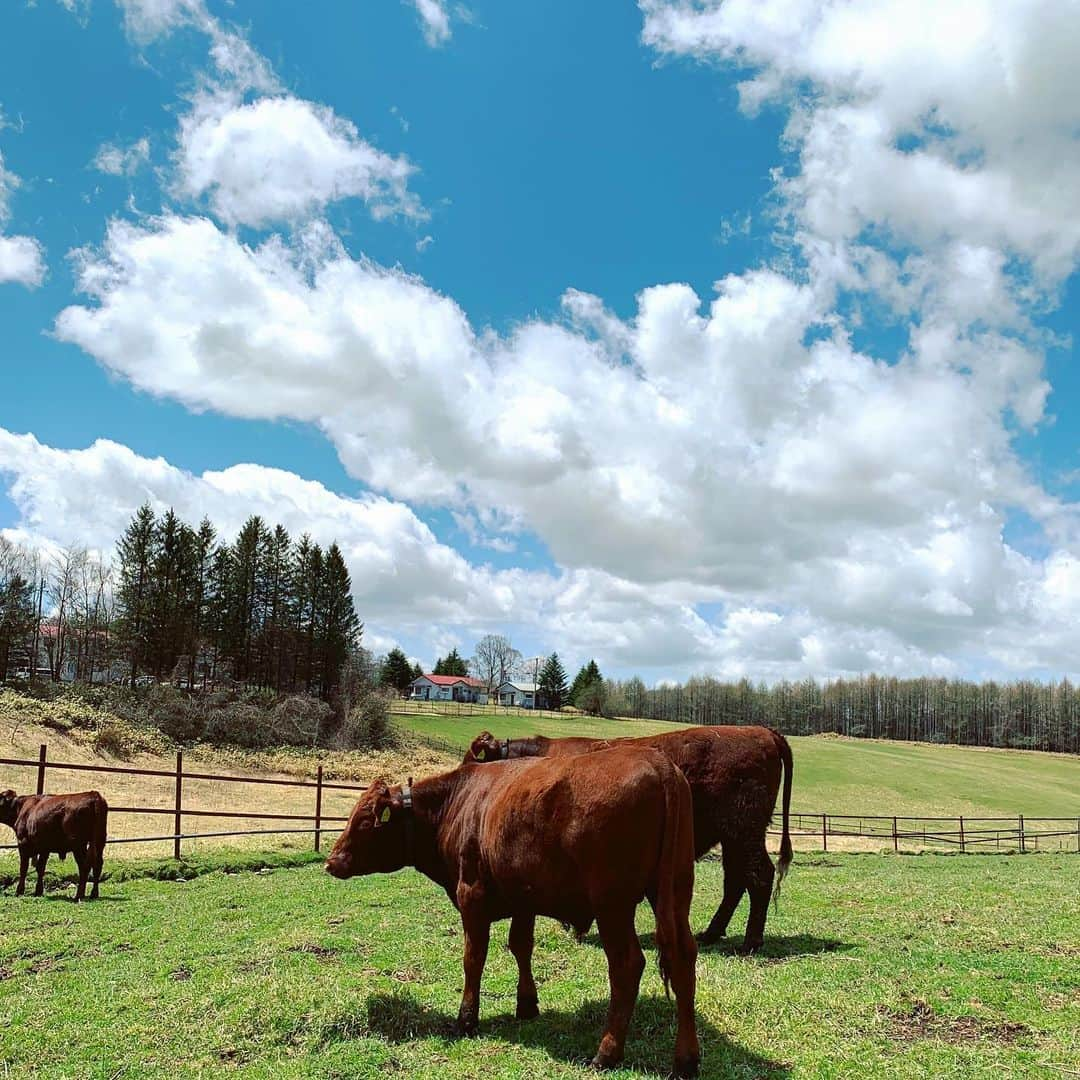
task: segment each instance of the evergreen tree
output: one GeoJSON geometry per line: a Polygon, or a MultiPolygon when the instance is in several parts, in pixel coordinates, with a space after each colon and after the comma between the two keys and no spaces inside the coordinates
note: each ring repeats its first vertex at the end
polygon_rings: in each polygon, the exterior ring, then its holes
{"type": "Polygon", "coordinates": [[[458,676],[468,676],[468,667],[466,662],[459,654],[455,646],[446,657],[437,659],[433,672],[435,675],[458,676]]]}
{"type": "Polygon", "coordinates": [[[601,680],[601,674],[595,660],[591,660],[580,668],[574,679],[569,692],[570,701],[576,706],[581,707],[578,701],[579,697],[588,686],[601,680]]]}
{"type": "Polygon", "coordinates": [[[144,504],[136,513],[118,543],[119,578],[117,592],[118,622],[118,637],[129,662],[131,686],[135,685],[139,672],[147,663],[153,628],[152,619],[153,573],[156,560],[156,522],[154,513],[149,504],[144,504]]]}
{"type": "Polygon", "coordinates": [[[386,656],[381,666],[380,675],[381,684],[392,688],[402,695],[407,693],[415,676],[406,656],[400,648],[394,647],[386,656]]]}
{"type": "Polygon", "coordinates": [[[538,690],[548,709],[560,710],[568,698],[568,691],[565,671],[557,653],[551,653],[540,672],[538,683],[538,690]]]}
{"type": "Polygon", "coordinates": [[[358,649],[363,627],[356,614],[352,597],[350,576],[340,549],[335,541],[327,550],[325,559],[324,602],[320,631],[320,668],[322,697],[328,699],[337,683],[346,658],[358,649]]]}
{"type": "Polygon", "coordinates": [[[425,674],[421,666],[418,661],[413,667],[412,672],[413,679],[420,678],[425,674]]]}
{"type": "Polygon", "coordinates": [[[25,649],[29,669],[32,676],[35,660],[29,657],[29,643],[37,621],[35,584],[30,576],[28,561],[19,549],[0,536],[0,681],[7,677],[13,651],[21,655],[25,649]]]}

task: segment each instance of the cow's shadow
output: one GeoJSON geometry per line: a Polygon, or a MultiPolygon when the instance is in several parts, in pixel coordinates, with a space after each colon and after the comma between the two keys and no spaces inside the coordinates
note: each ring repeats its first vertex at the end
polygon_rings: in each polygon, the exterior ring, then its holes
{"type": "MultiPolygon", "coordinates": [[[[774,963],[798,957],[852,951],[856,946],[848,942],[806,934],[766,936],[764,943],[754,954],[742,958],[753,961],[774,963]]],[[[699,960],[710,956],[738,956],[744,939],[742,934],[734,934],[707,944],[698,942],[699,960]]],[[[643,950],[655,949],[655,933],[642,933],[639,937],[643,950]]],[[[591,933],[582,938],[582,943],[597,947],[603,947],[599,934],[591,933]]]]}
{"type": "MultiPolygon", "coordinates": [[[[529,1047],[541,1048],[554,1058],[576,1065],[586,1065],[595,1053],[607,1014],[607,999],[588,1001],[573,1011],[541,1007],[540,1017],[522,1022],[507,1012],[481,1015],[479,1040],[487,1038],[529,1047]]],[[[454,1017],[433,1009],[418,1000],[410,990],[403,990],[390,994],[377,994],[367,999],[364,1029],[394,1044],[432,1037],[448,1041],[454,1041],[454,1017]]],[[[642,1074],[669,1075],[675,1042],[675,1004],[657,995],[641,995],[635,1007],[626,1047],[625,1069],[642,1074]]],[[[765,1080],[782,1080],[790,1075],[790,1065],[768,1059],[733,1042],[698,1013],[697,1028],[703,1055],[701,1077],[719,1079],[751,1076],[765,1080]]]]}

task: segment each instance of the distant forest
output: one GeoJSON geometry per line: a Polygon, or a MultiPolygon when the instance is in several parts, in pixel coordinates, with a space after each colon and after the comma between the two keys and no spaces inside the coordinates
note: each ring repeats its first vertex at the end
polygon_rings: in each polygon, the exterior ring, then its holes
{"type": "Polygon", "coordinates": [[[1080,688],[1066,680],[1049,684],[1027,680],[978,683],[940,678],[903,679],[870,675],[821,683],[811,679],[770,685],[697,678],[684,684],[647,688],[641,680],[605,681],[606,713],[692,724],[763,724],[792,735],[835,733],[847,736],[1080,753],[1080,688]]]}

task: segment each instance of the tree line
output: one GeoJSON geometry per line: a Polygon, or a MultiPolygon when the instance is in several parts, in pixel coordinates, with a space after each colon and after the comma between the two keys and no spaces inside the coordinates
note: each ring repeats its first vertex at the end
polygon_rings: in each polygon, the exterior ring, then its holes
{"type": "Polygon", "coordinates": [[[1080,753],[1080,687],[1066,679],[1051,683],[1028,680],[978,682],[940,678],[897,678],[872,675],[821,682],[813,679],[756,684],[747,679],[731,682],[705,677],[649,688],[638,678],[604,683],[606,713],[690,724],[762,724],[794,736],[830,733],[859,737],[1080,753]]]}
{"type": "Polygon", "coordinates": [[[288,693],[308,693],[330,700],[347,659],[358,650],[363,627],[354,609],[349,572],[336,542],[324,549],[305,534],[294,542],[285,528],[252,515],[232,542],[220,540],[215,526],[205,518],[197,527],[181,520],[171,508],[158,516],[149,505],[139,508],[118,542],[115,560],[105,563],[81,549],[68,549],[46,560],[7,543],[0,547],[0,673],[41,677],[41,652],[48,657],[48,676],[87,682],[171,681],[189,688],[211,688],[224,682],[288,693]]]}

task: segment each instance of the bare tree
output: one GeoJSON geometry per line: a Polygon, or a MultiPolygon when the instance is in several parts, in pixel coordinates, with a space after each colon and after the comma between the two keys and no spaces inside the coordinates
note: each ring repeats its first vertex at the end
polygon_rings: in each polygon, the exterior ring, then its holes
{"type": "Polygon", "coordinates": [[[69,547],[62,550],[51,560],[47,573],[47,590],[54,612],[55,624],[46,641],[53,681],[59,681],[69,646],[69,637],[76,614],[80,582],[86,573],[87,553],[85,548],[69,547]]]}
{"type": "Polygon", "coordinates": [[[470,662],[477,678],[485,682],[489,694],[509,678],[521,663],[521,654],[513,647],[508,639],[500,635],[487,634],[477,643],[475,655],[470,662]]]}

